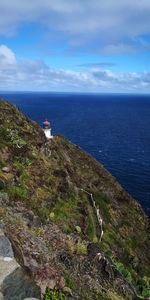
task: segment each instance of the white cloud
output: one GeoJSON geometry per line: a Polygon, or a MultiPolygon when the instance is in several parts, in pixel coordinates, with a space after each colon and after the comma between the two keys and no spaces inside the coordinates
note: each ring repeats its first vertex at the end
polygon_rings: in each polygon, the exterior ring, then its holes
{"type": "Polygon", "coordinates": [[[132,53],[137,51],[138,50],[134,47],[130,45],[124,44],[120,43],[122,44],[117,44],[115,45],[111,44],[103,47],[103,48],[100,49],[100,52],[107,54],[118,54],[123,53],[121,54],[128,53],[132,53]]]}
{"type": "MultiPolygon", "coordinates": [[[[56,38],[65,37],[65,41],[67,40],[68,45],[74,47],[74,45],[78,46],[82,45],[83,46],[93,41],[95,49],[105,45],[108,52],[107,45],[110,51],[116,52],[115,48],[116,43],[121,46],[117,48],[117,51],[130,51],[128,44],[125,47],[125,39],[134,41],[134,38],[146,34],[150,33],[150,0],[121,0],[123,1],[113,0],[100,1],[96,0],[50,0],[38,0],[34,1],[28,0],[24,1],[16,0],[0,0],[0,35],[11,35],[15,34],[20,25],[27,23],[32,23],[37,22],[43,26],[47,32],[52,33],[56,38]]],[[[136,41],[140,44],[140,39],[136,41]]]]}
{"type": "Polygon", "coordinates": [[[0,90],[32,90],[61,91],[81,91],[86,92],[90,91],[97,92],[111,92],[115,91],[122,92],[150,92],[150,73],[146,72],[140,73],[133,72],[123,73],[119,73],[108,70],[98,67],[93,67],[86,69],[82,71],[75,71],[63,69],[56,69],[52,68],[41,61],[32,60],[20,61],[15,58],[15,54],[8,47],[3,45],[4,46],[0,46],[0,90]]]}
{"type": "Polygon", "coordinates": [[[14,64],[16,61],[15,55],[12,50],[8,48],[8,47],[4,45],[0,45],[0,63],[1,65],[14,64]]]}

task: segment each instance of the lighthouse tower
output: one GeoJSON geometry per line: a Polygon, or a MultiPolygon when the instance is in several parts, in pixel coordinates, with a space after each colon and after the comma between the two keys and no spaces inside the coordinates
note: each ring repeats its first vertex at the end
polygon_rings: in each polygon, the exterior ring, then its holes
{"type": "Polygon", "coordinates": [[[53,138],[53,136],[51,134],[51,128],[50,123],[46,118],[45,121],[43,123],[43,129],[45,134],[48,139],[53,138]]]}

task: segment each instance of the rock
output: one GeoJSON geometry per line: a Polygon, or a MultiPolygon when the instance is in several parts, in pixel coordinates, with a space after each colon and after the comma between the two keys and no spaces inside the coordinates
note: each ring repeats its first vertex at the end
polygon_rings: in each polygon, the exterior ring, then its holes
{"type": "Polygon", "coordinates": [[[4,193],[0,192],[0,205],[4,205],[4,206],[8,205],[9,201],[9,198],[7,193],[4,193]]]}
{"type": "Polygon", "coordinates": [[[24,298],[24,300],[40,300],[37,298],[24,298]]]}
{"type": "Polygon", "coordinates": [[[100,252],[100,248],[98,244],[93,243],[89,243],[87,247],[88,254],[91,259],[95,258],[95,256],[98,255],[96,254],[100,252]]]}
{"type": "Polygon", "coordinates": [[[10,168],[8,167],[3,167],[2,170],[3,172],[8,173],[10,172],[10,168]]]}
{"type": "Polygon", "coordinates": [[[36,284],[40,287],[42,294],[44,294],[47,287],[51,289],[60,289],[64,288],[65,284],[65,281],[62,275],[57,272],[57,270],[52,267],[48,266],[50,265],[45,265],[45,267],[41,269],[39,265],[38,271],[37,269],[34,274],[32,269],[32,276],[34,277],[36,284]]]}
{"type": "Polygon", "coordinates": [[[19,266],[15,260],[13,259],[9,262],[5,262],[3,258],[1,256],[0,261],[0,268],[1,266],[0,271],[0,289],[2,292],[2,286],[4,282],[10,275],[11,274],[16,270],[19,266]]]}
{"type": "Polygon", "coordinates": [[[0,223],[0,236],[5,234],[3,233],[2,229],[3,227],[1,221],[0,223]]]}
{"type": "Polygon", "coordinates": [[[18,299],[23,299],[29,297],[36,297],[40,298],[40,291],[38,287],[37,287],[35,283],[26,273],[19,265],[17,269],[16,267],[15,270],[5,277],[1,285],[1,289],[2,293],[7,300],[18,299]]]}
{"type": "Polygon", "coordinates": [[[34,215],[34,214],[31,210],[22,215],[27,219],[28,219],[28,224],[31,228],[31,226],[36,227],[40,227],[41,226],[41,222],[39,217],[34,215]]]}
{"type": "Polygon", "coordinates": [[[4,300],[4,298],[1,292],[0,293],[0,300],[4,300]]]}
{"type": "Polygon", "coordinates": [[[0,235],[0,256],[4,257],[8,257],[13,258],[13,253],[12,249],[11,244],[7,237],[3,235],[0,235]]]}
{"type": "Polygon", "coordinates": [[[38,216],[34,216],[32,224],[32,226],[36,227],[40,227],[41,226],[41,222],[39,217],[38,216]]]}
{"type": "MultiPolygon", "coordinates": [[[[32,279],[31,279],[17,262],[14,257],[14,256],[11,244],[9,240],[4,234],[2,230],[0,230],[0,284],[0,300],[4,300],[5,299],[9,300],[14,299],[23,299],[26,297],[40,297],[40,290],[32,279]]],[[[39,298],[34,298],[37,299],[39,298]]]]}
{"type": "Polygon", "coordinates": [[[24,214],[24,217],[28,219],[28,220],[32,222],[34,217],[34,214],[31,210],[27,212],[24,214]]]}
{"type": "Polygon", "coordinates": [[[73,296],[72,290],[68,287],[64,287],[63,290],[67,295],[72,296],[73,296]]]}

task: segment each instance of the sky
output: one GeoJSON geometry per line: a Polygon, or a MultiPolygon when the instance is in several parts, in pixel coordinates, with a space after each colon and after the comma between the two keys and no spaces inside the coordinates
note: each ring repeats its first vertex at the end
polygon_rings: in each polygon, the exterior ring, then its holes
{"type": "Polygon", "coordinates": [[[150,93],[150,0],[66,0],[0,0],[0,91],[51,91],[62,92],[129,93],[150,93]]]}

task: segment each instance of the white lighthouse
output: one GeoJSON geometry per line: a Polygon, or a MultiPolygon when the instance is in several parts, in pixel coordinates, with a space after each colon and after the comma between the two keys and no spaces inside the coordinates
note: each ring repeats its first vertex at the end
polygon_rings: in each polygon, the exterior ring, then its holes
{"type": "Polygon", "coordinates": [[[46,118],[45,121],[43,123],[43,129],[45,134],[48,139],[54,138],[53,137],[51,134],[51,128],[50,123],[46,118]]]}

